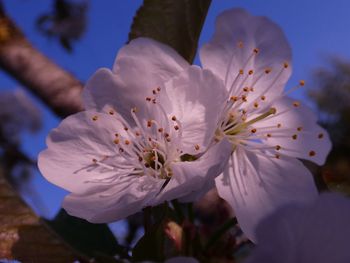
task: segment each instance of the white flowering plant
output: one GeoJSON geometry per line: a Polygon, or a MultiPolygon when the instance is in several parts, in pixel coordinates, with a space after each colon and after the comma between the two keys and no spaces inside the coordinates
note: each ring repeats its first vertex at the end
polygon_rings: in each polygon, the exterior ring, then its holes
{"type": "MultiPolygon", "coordinates": [[[[331,194],[322,194],[306,164],[324,165],[332,145],[329,134],[318,122],[317,115],[301,100],[290,95],[306,85],[302,79],[292,88],[285,88],[292,73],[292,55],[291,48],[281,28],[268,18],[254,15],[243,9],[228,9],[217,16],[213,36],[197,50],[199,34],[211,1],[195,1],[175,10],[185,16],[187,10],[198,10],[197,17],[193,21],[160,19],[170,10],[161,4],[154,11],[146,0],[134,19],[129,41],[118,52],[112,68],[99,68],[86,82],[80,96],[81,108],[63,119],[47,136],[46,147],[38,156],[38,168],[45,179],[68,192],[61,203],[63,209],[55,219],[47,222],[56,232],[66,232],[68,224],[74,236],[66,233],[62,235],[77,252],[87,254],[90,261],[105,262],[349,262],[349,254],[344,246],[347,233],[339,234],[344,227],[349,216],[349,199],[331,194]],[[93,242],[99,231],[109,234],[108,223],[126,222],[130,235],[117,245],[115,238],[93,242]],[[328,240],[340,245],[331,245],[319,254],[316,247],[328,240]],[[92,228],[97,232],[90,238],[88,231],[83,235],[85,227],[92,228]],[[338,226],[326,231],[326,221],[338,226]],[[200,64],[195,66],[192,61],[197,53],[200,64]],[[184,28],[184,23],[193,24],[195,29],[184,28]],[[112,249],[99,249],[107,243],[112,249]],[[332,256],[333,247],[339,256],[332,256]],[[171,27],[177,28],[175,37],[171,27]],[[157,31],[151,27],[156,22],[157,31]],[[160,15],[153,18],[153,11],[160,15]]],[[[85,256],[74,258],[84,262],[85,256]]]]}

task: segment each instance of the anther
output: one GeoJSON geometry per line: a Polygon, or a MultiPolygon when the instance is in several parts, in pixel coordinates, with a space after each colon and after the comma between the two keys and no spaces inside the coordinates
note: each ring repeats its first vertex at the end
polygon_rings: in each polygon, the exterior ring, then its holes
{"type": "Polygon", "coordinates": [[[157,92],[154,88],[152,91],[152,92],[154,95],[158,93],[157,92]]]}
{"type": "Polygon", "coordinates": [[[124,130],[127,131],[128,131],[128,127],[124,127],[124,130]]]}
{"type": "Polygon", "coordinates": [[[166,138],[166,141],[169,142],[172,140],[170,138],[166,138]]]}
{"type": "Polygon", "coordinates": [[[244,70],[242,69],[240,69],[239,72],[240,75],[243,75],[244,74],[244,70]]]}
{"type": "Polygon", "coordinates": [[[119,139],[115,139],[113,142],[116,144],[119,144],[120,140],[119,139]]]}
{"type": "Polygon", "coordinates": [[[140,133],[139,132],[135,132],[136,137],[137,136],[140,136],[140,133]]]}
{"type": "Polygon", "coordinates": [[[294,107],[299,107],[300,106],[300,102],[296,101],[294,101],[293,104],[294,107]]]}
{"type": "Polygon", "coordinates": [[[269,138],[273,135],[270,134],[265,135],[269,138]]]}
{"type": "Polygon", "coordinates": [[[164,129],[163,128],[159,128],[158,131],[160,133],[162,133],[164,129]]]}
{"type": "Polygon", "coordinates": [[[150,168],[150,164],[146,163],[143,165],[147,168],[150,168]]]}
{"type": "Polygon", "coordinates": [[[293,134],[295,135],[292,135],[292,139],[295,140],[297,139],[297,134],[293,134]]]}
{"type": "Polygon", "coordinates": [[[164,136],[167,138],[170,136],[169,133],[165,133],[164,136]]]}
{"type": "Polygon", "coordinates": [[[260,97],[263,102],[266,98],[264,95],[260,97]]]}
{"type": "Polygon", "coordinates": [[[299,83],[300,86],[304,86],[305,85],[305,81],[304,80],[300,80],[299,83]]]}
{"type": "Polygon", "coordinates": [[[146,97],[146,101],[151,101],[152,98],[150,97],[146,97]]]}
{"type": "Polygon", "coordinates": [[[239,48],[243,48],[244,45],[242,41],[239,41],[237,44],[237,45],[239,48]]]}
{"type": "Polygon", "coordinates": [[[147,123],[147,127],[151,127],[152,125],[152,120],[148,120],[147,123]]]}
{"type": "Polygon", "coordinates": [[[249,90],[252,92],[254,92],[254,88],[252,86],[249,90]]]}
{"type": "Polygon", "coordinates": [[[272,71],[271,68],[266,68],[265,70],[265,74],[268,74],[272,71]]]}
{"type": "Polygon", "coordinates": [[[97,163],[97,159],[92,159],[93,164],[94,163],[97,163]]]}
{"type": "Polygon", "coordinates": [[[281,146],[280,145],[276,145],[275,148],[277,151],[281,149],[281,146]]]}
{"type": "Polygon", "coordinates": [[[254,127],[252,130],[251,128],[251,133],[256,133],[257,131],[256,127],[255,129],[254,127]]]}
{"type": "Polygon", "coordinates": [[[96,115],[92,117],[92,119],[93,121],[97,121],[98,120],[98,116],[96,115]]]}
{"type": "Polygon", "coordinates": [[[152,103],[155,104],[156,104],[156,99],[154,99],[156,98],[152,99],[152,103]]]}
{"type": "Polygon", "coordinates": [[[321,133],[319,135],[318,133],[318,138],[321,139],[325,136],[323,135],[325,134],[321,133]]]}
{"type": "Polygon", "coordinates": [[[138,158],[139,162],[142,162],[143,159],[140,155],[138,158]]]}
{"type": "Polygon", "coordinates": [[[247,96],[246,95],[242,95],[242,97],[241,97],[243,102],[247,102],[247,96]]]}
{"type": "Polygon", "coordinates": [[[300,126],[301,127],[297,127],[297,131],[300,131],[298,132],[302,131],[303,128],[300,126]]]}
{"type": "Polygon", "coordinates": [[[114,115],[114,111],[112,110],[110,110],[109,113],[110,115],[114,115]]]}
{"type": "Polygon", "coordinates": [[[259,49],[258,48],[254,48],[253,52],[256,54],[260,53],[259,52],[259,49]]]}
{"type": "Polygon", "coordinates": [[[257,109],[259,105],[256,101],[254,104],[255,109],[256,107],[257,109]]]}
{"type": "Polygon", "coordinates": [[[231,95],[230,100],[235,102],[238,101],[238,97],[236,96],[232,96],[231,95]]]}
{"type": "Polygon", "coordinates": [[[133,113],[136,113],[137,112],[137,108],[135,107],[133,107],[132,110],[133,113]]]}
{"type": "Polygon", "coordinates": [[[117,133],[115,133],[115,137],[119,137],[119,134],[117,133]]]}
{"type": "Polygon", "coordinates": [[[248,87],[244,87],[243,90],[245,92],[249,92],[249,88],[248,87]]]}
{"type": "Polygon", "coordinates": [[[176,121],[177,120],[175,115],[174,116],[173,115],[171,119],[173,120],[171,121],[176,121]]]}
{"type": "Polygon", "coordinates": [[[275,154],[275,158],[280,159],[280,155],[279,154],[275,154]]]}
{"type": "Polygon", "coordinates": [[[177,125],[175,125],[174,128],[175,130],[179,130],[179,126],[177,125]]]}
{"type": "Polygon", "coordinates": [[[309,152],[309,156],[312,157],[316,155],[316,152],[312,150],[309,152]]]}
{"type": "Polygon", "coordinates": [[[124,142],[127,146],[128,144],[129,146],[130,142],[129,140],[125,140],[124,142]]]}
{"type": "Polygon", "coordinates": [[[277,128],[281,128],[282,126],[281,122],[280,124],[279,122],[277,125],[277,128]]]}
{"type": "Polygon", "coordinates": [[[160,92],[161,90],[161,88],[159,87],[157,87],[157,91],[160,92]]]}
{"type": "Polygon", "coordinates": [[[255,72],[253,70],[249,70],[248,73],[250,75],[251,75],[255,72]]]}
{"type": "Polygon", "coordinates": [[[198,151],[200,148],[200,147],[197,143],[194,148],[196,148],[194,149],[198,151]]]}
{"type": "Polygon", "coordinates": [[[121,148],[118,150],[122,153],[125,151],[123,150],[125,149],[121,148]]]}
{"type": "Polygon", "coordinates": [[[285,69],[289,67],[289,65],[286,61],[285,63],[284,61],[283,66],[285,69]]]}

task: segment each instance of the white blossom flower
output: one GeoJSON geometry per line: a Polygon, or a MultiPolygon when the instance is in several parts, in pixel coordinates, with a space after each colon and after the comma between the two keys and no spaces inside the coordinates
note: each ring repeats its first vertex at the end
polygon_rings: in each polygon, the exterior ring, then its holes
{"type": "Polygon", "coordinates": [[[112,71],[108,69],[99,69],[88,82],[83,96],[86,111],[71,116],[62,121],[58,128],[54,129],[47,138],[47,149],[39,155],[39,169],[49,181],[71,192],[64,200],[63,207],[72,215],[84,218],[92,222],[111,222],[125,217],[138,211],[147,206],[151,206],[177,198],[191,200],[207,188],[206,183],[222,172],[232,147],[226,140],[207,151],[207,149],[216,129],[220,104],[227,94],[220,80],[208,70],[203,70],[196,66],[190,66],[172,49],[155,41],[147,39],[136,39],[120,50],[112,71]]]}
{"type": "Polygon", "coordinates": [[[307,205],[297,204],[292,204],[282,207],[274,212],[259,223],[256,232],[258,244],[251,255],[244,263],[307,263],[311,262],[324,263],[345,263],[350,262],[349,240],[350,232],[349,224],[350,220],[350,199],[334,193],[321,194],[313,203],[307,205]]]}
{"type": "MultiPolygon", "coordinates": [[[[255,17],[240,9],[234,9],[223,12],[217,19],[214,37],[200,50],[200,57],[204,68],[210,70],[222,80],[228,92],[226,103],[221,112],[221,116],[215,138],[218,141],[225,137],[232,143],[233,151],[230,160],[223,174],[216,178],[216,185],[220,196],[227,201],[233,207],[240,225],[245,233],[250,239],[254,240],[254,227],[264,216],[280,206],[291,201],[307,202],[314,199],[317,195],[317,191],[310,173],[297,158],[307,159],[318,164],[323,164],[331,146],[327,133],[316,124],[316,117],[309,109],[300,102],[286,96],[291,90],[283,92],[284,87],[291,73],[291,51],[287,41],[281,29],[267,18],[261,17],[255,17]]],[[[295,89],[305,85],[303,80],[295,89]]]]}

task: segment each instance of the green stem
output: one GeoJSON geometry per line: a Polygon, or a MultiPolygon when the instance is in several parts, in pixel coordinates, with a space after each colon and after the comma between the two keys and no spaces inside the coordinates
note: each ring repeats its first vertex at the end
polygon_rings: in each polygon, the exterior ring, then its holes
{"type": "Polygon", "coordinates": [[[204,251],[208,250],[208,249],[216,243],[229,229],[233,227],[237,224],[237,220],[236,218],[232,218],[228,220],[213,233],[208,241],[204,247],[204,251]]]}
{"type": "Polygon", "coordinates": [[[178,199],[175,199],[171,201],[172,204],[176,213],[180,223],[182,223],[184,221],[185,217],[183,212],[181,206],[177,200],[178,199]]]}

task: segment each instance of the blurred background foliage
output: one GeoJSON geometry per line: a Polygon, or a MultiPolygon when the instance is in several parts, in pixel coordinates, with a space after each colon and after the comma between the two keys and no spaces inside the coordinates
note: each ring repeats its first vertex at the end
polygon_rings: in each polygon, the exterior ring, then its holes
{"type": "MultiPolygon", "coordinates": [[[[167,257],[176,255],[181,251],[185,254],[193,254],[203,262],[239,262],[248,253],[252,245],[242,234],[233,217],[233,211],[212,191],[193,207],[189,205],[181,205],[176,202],[151,209],[153,215],[147,217],[148,211],[131,216],[125,221],[126,233],[123,238],[116,236],[106,224],[93,225],[84,220],[72,217],[61,210],[54,219],[44,219],[34,214],[20,198],[19,194],[30,198],[38,210],[45,211],[45,206],[29,183],[36,170],[36,160],[26,155],[21,149],[21,134],[26,131],[37,132],[42,124],[41,112],[22,89],[12,92],[0,92],[0,99],[0,258],[18,259],[24,262],[69,262],[76,260],[83,262],[121,262],[119,258],[127,258],[135,261],[149,259],[161,261],[167,257]],[[140,239],[143,227],[149,225],[145,235],[140,239]],[[130,249],[135,246],[133,256],[130,249]]],[[[315,69],[312,79],[312,87],[308,91],[309,98],[320,115],[320,124],[326,128],[330,134],[333,144],[333,149],[324,167],[318,167],[308,164],[321,191],[329,189],[342,192],[350,195],[350,164],[349,160],[350,142],[350,61],[335,57],[330,57],[322,68],[315,69]]],[[[197,51],[198,40],[211,0],[162,0],[145,0],[135,15],[129,35],[129,40],[141,36],[152,37],[173,47],[186,59],[192,63],[197,51]]],[[[66,51],[75,53],[74,43],[84,36],[88,24],[89,1],[59,0],[52,0],[52,8],[38,16],[34,23],[40,34],[55,41],[66,51]]],[[[0,2],[1,11],[0,22],[0,67],[4,67],[1,51],[5,42],[10,45],[14,24],[8,23],[11,19],[3,8],[4,3],[0,2]]],[[[21,72],[12,72],[14,77],[20,77],[21,72]]]]}

